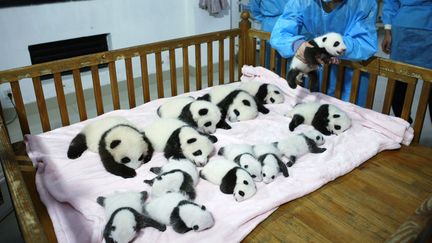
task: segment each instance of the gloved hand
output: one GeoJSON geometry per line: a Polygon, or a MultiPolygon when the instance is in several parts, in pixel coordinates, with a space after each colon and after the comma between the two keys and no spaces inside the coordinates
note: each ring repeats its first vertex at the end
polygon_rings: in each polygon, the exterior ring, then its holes
{"type": "Polygon", "coordinates": [[[381,44],[382,51],[387,54],[390,54],[391,49],[392,39],[391,30],[386,28],[384,38],[381,44]]]}

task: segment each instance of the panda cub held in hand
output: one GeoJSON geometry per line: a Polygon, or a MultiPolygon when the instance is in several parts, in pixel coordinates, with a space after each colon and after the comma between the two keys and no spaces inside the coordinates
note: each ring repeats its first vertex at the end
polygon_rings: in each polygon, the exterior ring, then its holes
{"type": "Polygon", "coordinates": [[[296,162],[297,158],[309,152],[312,153],[322,153],[326,151],[326,148],[321,148],[317,146],[323,145],[325,141],[323,135],[319,132],[315,130],[311,130],[300,134],[292,134],[288,136],[283,140],[278,142],[275,142],[274,145],[281,153],[281,154],[289,159],[287,166],[290,167],[296,162]]]}
{"type": "Polygon", "coordinates": [[[284,102],[284,97],[282,92],[276,85],[258,82],[250,81],[252,82],[242,82],[239,89],[243,90],[247,92],[256,98],[257,102],[259,102],[262,104],[279,104],[284,102]]]}
{"type": "Polygon", "coordinates": [[[304,63],[299,59],[295,55],[292,59],[287,79],[288,83],[291,88],[295,89],[297,85],[296,80],[300,74],[307,74],[309,77],[313,88],[317,81],[317,75],[316,71],[321,64],[316,59],[320,59],[326,64],[330,63],[331,57],[336,57],[341,55],[345,52],[346,48],[341,35],[337,33],[331,32],[324,35],[315,38],[307,42],[314,47],[306,47],[304,51],[304,56],[306,63],[304,63]]]}
{"type": "Polygon", "coordinates": [[[214,104],[208,101],[202,100],[196,100],[192,97],[177,97],[169,100],[159,107],[157,111],[158,116],[162,118],[176,118],[183,121],[191,126],[196,127],[200,131],[204,133],[211,134],[216,131],[216,124],[220,121],[221,117],[221,113],[218,107],[214,104]]]}
{"type": "Polygon", "coordinates": [[[151,218],[164,225],[171,225],[174,231],[178,233],[185,233],[192,230],[197,231],[202,231],[211,228],[214,224],[214,219],[212,214],[208,211],[204,205],[199,205],[191,201],[184,195],[180,193],[173,192],[162,195],[161,197],[153,199],[145,205],[145,211],[151,218]]]}
{"type": "Polygon", "coordinates": [[[254,152],[258,159],[262,165],[262,174],[263,182],[267,184],[273,182],[278,175],[282,173],[285,178],[289,176],[288,170],[286,166],[281,159],[281,152],[272,144],[260,144],[253,146],[254,152]]]}
{"type": "Polygon", "coordinates": [[[141,229],[148,227],[152,227],[162,231],[166,231],[166,226],[157,222],[147,215],[143,214],[145,202],[147,200],[148,196],[147,192],[134,192],[130,191],[128,192],[117,192],[107,197],[102,196],[97,198],[97,203],[103,207],[104,207],[107,221],[103,234],[104,238],[107,243],[125,243],[130,242],[135,239],[141,229]]]}
{"type": "Polygon", "coordinates": [[[225,129],[229,129],[232,127],[225,121],[227,117],[230,122],[235,122],[249,120],[256,118],[259,112],[266,114],[270,111],[261,103],[257,102],[255,98],[247,92],[242,90],[237,89],[231,85],[220,85],[212,88],[209,93],[197,99],[200,100],[205,100],[217,105],[221,112],[221,117],[220,121],[215,127],[225,129]]]}
{"type": "Polygon", "coordinates": [[[159,197],[169,192],[179,192],[183,193],[187,195],[189,199],[193,200],[196,196],[195,187],[198,183],[199,175],[195,165],[190,161],[186,159],[181,159],[177,160],[173,159],[169,159],[169,162],[162,167],[153,167],[149,170],[158,176],[150,180],[145,180],[144,182],[152,186],[151,193],[152,197],[159,197]]]}
{"type": "Polygon", "coordinates": [[[105,169],[112,174],[126,178],[135,177],[136,173],[135,169],[139,168],[142,164],[150,161],[153,153],[153,149],[152,145],[144,133],[135,128],[129,121],[121,117],[106,117],[98,120],[85,126],[82,130],[72,141],[68,150],[68,158],[73,159],[79,158],[87,149],[93,152],[98,152],[105,169]]]}
{"type": "Polygon", "coordinates": [[[257,189],[255,184],[252,178],[248,172],[242,168],[237,164],[231,161],[224,159],[220,158],[210,160],[208,164],[200,171],[200,177],[212,183],[220,186],[221,193],[229,194],[233,194],[234,199],[238,202],[243,201],[251,197],[256,193],[257,189]]]}
{"type": "Polygon", "coordinates": [[[211,156],[214,151],[214,147],[213,143],[217,143],[217,139],[215,136],[201,133],[194,128],[179,120],[166,118],[157,120],[153,123],[145,127],[144,130],[148,138],[154,147],[155,151],[164,152],[164,156],[168,159],[170,158],[177,159],[188,159],[198,166],[202,166],[207,163],[209,156],[211,156]]]}
{"type": "Polygon", "coordinates": [[[327,136],[334,134],[336,135],[340,134],[345,131],[351,127],[351,120],[349,116],[344,112],[337,107],[333,105],[329,104],[323,104],[316,102],[310,102],[308,103],[298,104],[290,111],[285,115],[292,118],[289,127],[290,131],[294,131],[295,128],[301,124],[311,125],[317,130],[323,134],[327,136]]]}
{"type": "Polygon", "coordinates": [[[221,148],[218,152],[218,154],[223,156],[227,159],[235,162],[245,169],[250,174],[254,181],[258,182],[262,181],[261,169],[261,164],[256,158],[253,150],[252,145],[244,144],[233,144],[221,148]]]}

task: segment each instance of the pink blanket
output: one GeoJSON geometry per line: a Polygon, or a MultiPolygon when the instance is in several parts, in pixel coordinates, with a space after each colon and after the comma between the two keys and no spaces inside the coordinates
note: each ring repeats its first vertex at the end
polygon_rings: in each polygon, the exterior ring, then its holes
{"type": "MultiPolygon", "coordinates": [[[[349,172],[382,150],[399,148],[401,143],[408,145],[413,138],[413,131],[404,120],[385,115],[318,93],[312,93],[300,87],[295,90],[290,89],[285,80],[265,68],[244,66],[241,82],[260,81],[277,85],[285,94],[286,100],[284,104],[267,105],[271,112],[266,115],[260,114],[257,119],[232,124],[232,130],[218,130],[215,134],[219,140],[216,144],[216,149],[232,143],[245,143],[254,144],[272,142],[282,139],[290,133],[288,126],[290,119],[283,115],[298,102],[313,101],[334,104],[347,112],[353,121],[352,128],[340,135],[326,137],[325,147],[327,151],[321,154],[308,154],[299,158],[295,165],[289,169],[290,176],[286,178],[280,176],[271,184],[257,183],[258,193],[250,199],[239,203],[235,201],[231,195],[222,194],[218,187],[204,180],[200,180],[197,187],[197,202],[205,205],[213,214],[216,222],[213,228],[199,233],[191,232],[184,234],[177,234],[169,226],[165,232],[160,232],[152,228],[145,228],[135,242],[194,242],[203,239],[207,242],[237,242],[241,240],[280,205],[309,193],[340,176],[349,172]]],[[[135,178],[127,179],[112,175],[105,171],[97,154],[87,151],[78,159],[70,161],[67,157],[67,149],[72,138],[88,123],[105,116],[123,116],[141,128],[157,120],[156,109],[169,98],[153,101],[130,110],[120,110],[107,113],[102,116],[38,135],[29,135],[25,137],[28,154],[37,168],[36,183],[41,199],[46,206],[53,222],[56,234],[59,242],[101,242],[104,225],[106,221],[103,209],[95,202],[98,196],[111,194],[115,190],[120,191],[131,190],[142,191],[151,189],[142,180],[155,177],[148,168],[162,165],[167,162],[161,153],[155,153],[153,159],[147,164],[140,167],[135,178]]],[[[199,97],[209,91],[207,89],[187,94],[199,97]]],[[[295,131],[309,130],[311,126],[301,125],[295,131]]]]}

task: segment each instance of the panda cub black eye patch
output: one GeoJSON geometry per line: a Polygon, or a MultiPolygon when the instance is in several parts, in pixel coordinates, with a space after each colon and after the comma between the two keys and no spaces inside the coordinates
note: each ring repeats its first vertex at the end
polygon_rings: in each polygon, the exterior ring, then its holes
{"type": "Polygon", "coordinates": [[[246,185],[250,184],[245,180],[242,182],[246,185]]]}
{"type": "Polygon", "coordinates": [[[245,194],[243,191],[239,191],[239,193],[238,194],[243,197],[245,194]]]}
{"type": "Polygon", "coordinates": [[[273,92],[276,94],[280,94],[280,92],[276,90],[273,92]]]}
{"type": "Polygon", "coordinates": [[[333,46],[336,47],[340,45],[340,42],[338,41],[336,41],[333,46]]]}
{"type": "Polygon", "coordinates": [[[202,109],[200,109],[198,113],[199,113],[199,115],[203,116],[207,114],[208,113],[208,109],[204,108],[202,109]]]}
{"type": "Polygon", "coordinates": [[[195,138],[190,138],[192,139],[188,139],[187,142],[189,144],[196,142],[198,140],[195,138]]]}
{"type": "Polygon", "coordinates": [[[202,155],[202,151],[200,150],[198,150],[194,152],[193,155],[196,156],[202,155]]]}
{"type": "Polygon", "coordinates": [[[110,148],[113,149],[118,146],[121,142],[121,140],[113,140],[110,145],[110,148]]]}
{"type": "Polygon", "coordinates": [[[203,125],[206,127],[210,127],[212,124],[212,122],[207,122],[203,125]]]}
{"type": "Polygon", "coordinates": [[[141,155],[138,159],[138,161],[144,160],[143,159],[143,157],[145,156],[141,155]]]}
{"type": "Polygon", "coordinates": [[[125,157],[121,159],[121,163],[125,163],[123,164],[130,162],[131,161],[130,158],[126,157],[125,157]]]}
{"type": "Polygon", "coordinates": [[[271,103],[274,103],[276,101],[272,98],[270,98],[271,103]]]}
{"type": "Polygon", "coordinates": [[[335,114],[334,113],[333,118],[339,118],[341,116],[339,114],[335,114]]]}
{"type": "Polygon", "coordinates": [[[337,125],[336,125],[333,127],[337,130],[340,130],[341,128],[341,126],[337,125]]]}
{"type": "Polygon", "coordinates": [[[239,116],[240,114],[240,112],[236,109],[234,109],[234,112],[236,116],[239,116]]]}
{"type": "Polygon", "coordinates": [[[316,140],[320,140],[320,136],[316,136],[316,140]]]}
{"type": "Polygon", "coordinates": [[[324,42],[326,41],[327,37],[325,37],[321,40],[324,42]]]}
{"type": "Polygon", "coordinates": [[[250,102],[248,100],[244,100],[242,101],[245,106],[251,106],[250,102]]]}

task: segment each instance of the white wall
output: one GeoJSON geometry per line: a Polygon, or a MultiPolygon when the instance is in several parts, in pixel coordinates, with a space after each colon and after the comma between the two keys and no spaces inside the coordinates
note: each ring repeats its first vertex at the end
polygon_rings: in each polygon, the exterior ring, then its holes
{"type": "MultiPolygon", "coordinates": [[[[31,65],[28,49],[29,45],[104,33],[110,33],[110,48],[115,49],[163,40],[226,29],[230,28],[231,24],[230,11],[226,11],[216,16],[211,16],[204,10],[198,8],[198,1],[182,0],[91,0],[73,2],[49,4],[7,8],[0,9],[0,30],[1,36],[0,55],[0,70],[31,65]]],[[[31,80],[25,80],[21,84],[25,104],[35,101],[31,80]]],[[[46,98],[55,96],[55,90],[52,81],[44,81],[43,86],[46,98]]],[[[64,77],[65,93],[73,92],[73,82],[66,82],[71,77],[64,77]]],[[[9,85],[1,85],[2,105],[8,107],[9,102],[5,102],[4,92],[9,89],[9,85]]],[[[101,70],[101,81],[104,85],[109,82],[107,71],[101,70]]],[[[89,87],[91,82],[88,74],[82,74],[84,88],[89,87]]],[[[118,79],[123,80],[125,76],[123,68],[124,64],[119,62],[118,79]]],[[[138,60],[134,60],[134,76],[140,76],[138,60]]],[[[150,73],[154,68],[152,64],[154,57],[148,56],[150,73]]],[[[177,55],[177,66],[181,66],[181,55],[177,55]]],[[[193,66],[194,58],[191,52],[189,61],[193,66]]],[[[168,66],[166,54],[164,58],[164,69],[168,66]]],[[[232,27],[237,27],[239,23],[235,23],[232,27]]]]}

